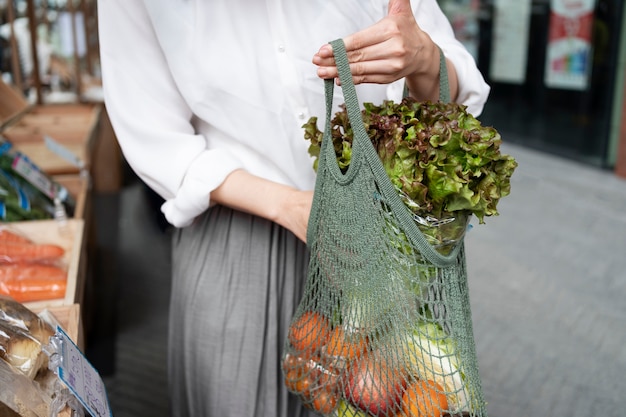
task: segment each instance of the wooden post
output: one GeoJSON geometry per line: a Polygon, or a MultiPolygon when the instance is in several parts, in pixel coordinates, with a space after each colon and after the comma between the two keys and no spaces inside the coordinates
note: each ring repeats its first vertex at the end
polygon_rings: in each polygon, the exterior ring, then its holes
{"type": "Polygon", "coordinates": [[[30,33],[31,53],[33,61],[33,72],[32,77],[36,92],[36,101],[39,105],[43,104],[42,88],[40,76],[39,57],[38,58],[37,39],[38,41],[37,30],[38,22],[36,17],[34,1],[32,0],[27,0],[27,17],[28,15],[30,33]]]}
{"type": "Polygon", "coordinates": [[[74,6],[74,0],[68,0],[67,3],[71,18],[72,36],[73,40],[74,64],[75,69],[76,89],[76,93],[79,100],[81,100],[82,94],[82,82],[81,77],[80,56],[78,48],[78,40],[76,20],[76,9],[74,6]]]}
{"type": "Polygon", "coordinates": [[[91,18],[90,12],[87,0],[80,0],[81,10],[83,14],[83,22],[85,39],[86,51],[86,70],[89,75],[93,75],[94,74],[92,62],[91,58],[92,56],[91,36],[89,19],[91,18]]]}
{"type": "Polygon", "coordinates": [[[14,85],[22,92],[24,91],[24,86],[23,84],[19,54],[19,48],[15,34],[14,22],[15,18],[15,13],[13,1],[9,0],[7,3],[8,9],[8,17],[10,28],[10,38],[11,56],[11,60],[13,80],[14,85]]]}

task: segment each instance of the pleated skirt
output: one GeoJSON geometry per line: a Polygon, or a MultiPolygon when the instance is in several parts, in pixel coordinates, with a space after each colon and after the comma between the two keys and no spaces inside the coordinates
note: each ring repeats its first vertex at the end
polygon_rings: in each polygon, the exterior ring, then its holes
{"type": "Polygon", "coordinates": [[[267,220],[216,205],[188,227],[176,230],[173,235],[172,254],[173,275],[169,327],[169,378],[172,413],[175,417],[311,417],[316,415],[302,407],[298,399],[285,389],[280,361],[290,320],[298,304],[305,284],[308,259],[306,245],[285,229],[267,220]]]}

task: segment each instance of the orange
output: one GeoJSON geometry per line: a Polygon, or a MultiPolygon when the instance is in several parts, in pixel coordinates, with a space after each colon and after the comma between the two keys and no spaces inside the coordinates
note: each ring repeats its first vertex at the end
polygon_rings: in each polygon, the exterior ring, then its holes
{"type": "Polygon", "coordinates": [[[337,326],[330,333],[326,347],[326,354],[332,357],[341,357],[350,360],[357,358],[367,349],[367,343],[365,337],[358,333],[350,334],[346,334],[345,330],[341,326],[337,326]]]}
{"type": "Polygon", "coordinates": [[[307,397],[314,377],[314,366],[315,362],[287,352],[282,364],[285,378],[285,385],[290,391],[307,397]]]}
{"type": "Polygon", "coordinates": [[[440,385],[432,381],[419,380],[409,385],[404,393],[402,399],[402,409],[406,417],[441,417],[444,412],[448,410],[448,404],[447,399],[440,385]]]}
{"type": "Polygon", "coordinates": [[[312,393],[312,408],[318,413],[323,415],[327,415],[331,413],[337,409],[339,399],[339,395],[335,392],[326,388],[320,388],[312,393]]]}
{"type": "Polygon", "coordinates": [[[310,311],[303,314],[292,322],[289,331],[288,338],[293,347],[298,351],[311,353],[316,351],[327,342],[331,329],[328,319],[319,313],[310,311]]]}

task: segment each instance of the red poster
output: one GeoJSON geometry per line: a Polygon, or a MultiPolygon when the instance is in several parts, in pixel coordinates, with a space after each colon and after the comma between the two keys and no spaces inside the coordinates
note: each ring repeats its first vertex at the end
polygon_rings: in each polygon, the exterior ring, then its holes
{"type": "Polygon", "coordinates": [[[545,82],[548,87],[578,90],[585,90],[588,86],[588,82],[591,66],[591,43],[593,19],[593,12],[595,5],[595,0],[551,0],[550,24],[549,31],[545,77],[545,82]]]}

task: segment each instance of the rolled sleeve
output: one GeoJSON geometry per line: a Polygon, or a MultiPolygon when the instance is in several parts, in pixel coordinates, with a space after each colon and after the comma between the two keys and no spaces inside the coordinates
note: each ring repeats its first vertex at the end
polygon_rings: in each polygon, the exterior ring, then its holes
{"type": "Polygon", "coordinates": [[[185,227],[191,224],[195,218],[207,209],[211,204],[209,196],[211,191],[218,187],[230,173],[243,167],[241,161],[233,155],[226,151],[214,150],[201,153],[191,165],[178,191],[174,197],[166,200],[161,209],[169,223],[177,227],[185,227]]]}
{"type": "MultiPolygon", "coordinates": [[[[100,0],[98,4],[100,48],[105,104],[121,148],[128,164],[139,177],[144,182],[165,200],[161,209],[169,223],[177,227],[187,226],[210,205],[210,192],[221,184],[229,173],[242,166],[237,157],[227,149],[208,149],[209,138],[197,132],[193,124],[193,113],[170,71],[170,67],[154,31],[149,13],[142,1],[110,0],[100,0]]],[[[179,47],[185,47],[184,38],[179,47]]]]}

